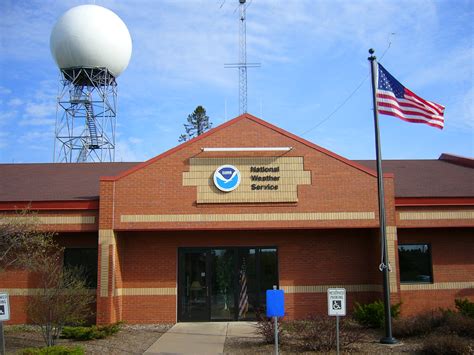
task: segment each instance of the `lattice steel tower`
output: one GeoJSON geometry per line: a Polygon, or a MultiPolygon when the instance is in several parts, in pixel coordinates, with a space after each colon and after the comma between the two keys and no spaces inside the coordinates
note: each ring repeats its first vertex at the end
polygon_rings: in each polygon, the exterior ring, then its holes
{"type": "Polygon", "coordinates": [[[246,42],[246,11],[247,7],[246,0],[239,0],[239,63],[225,64],[225,68],[237,68],[239,72],[239,114],[247,113],[247,68],[252,67],[260,67],[260,63],[247,63],[246,42]]]}
{"type": "Polygon", "coordinates": [[[55,146],[55,162],[79,162],[94,161],[99,162],[115,160],[115,142],[117,87],[115,77],[105,68],[73,68],[61,70],[62,80],[62,89],[58,98],[58,116],[56,122],[55,135],[56,139],[55,146]]]}

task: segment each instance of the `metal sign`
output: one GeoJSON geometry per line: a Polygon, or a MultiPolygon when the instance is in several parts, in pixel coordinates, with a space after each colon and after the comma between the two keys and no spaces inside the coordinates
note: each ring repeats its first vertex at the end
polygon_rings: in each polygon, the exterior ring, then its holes
{"type": "Polygon", "coordinates": [[[346,290],[343,288],[330,288],[327,290],[328,306],[328,316],[346,316],[346,290]]]}
{"type": "Polygon", "coordinates": [[[10,315],[9,298],[8,293],[0,293],[0,321],[7,321],[10,319],[10,315]]]}
{"type": "Polygon", "coordinates": [[[234,190],[240,185],[241,179],[240,171],[236,167],[232,165],[222,165],[216,169],[213,176],[213,180],[216,187],[220,190],[224,192],[229,192],[234,190]]]}
{"type": "Polygon", "coordinates": [[[267,306],[267,317],[283,317],[284,315],[284,292],[283,290],[279,290],[273,289],[275,290],[267,290],[266,292],[267,306]]]}

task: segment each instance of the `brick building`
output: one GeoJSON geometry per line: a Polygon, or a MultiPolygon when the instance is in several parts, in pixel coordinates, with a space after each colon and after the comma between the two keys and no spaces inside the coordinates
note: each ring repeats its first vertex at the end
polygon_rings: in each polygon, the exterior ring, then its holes
{"type": "MultiPolygon", "coordinates": [[[[25,164],[0,164],[0,211],[5,215],[28,206],[37,212],[42,228],[58,232],[58,239],[65,248],[65,264],[87,264],[92,276],[92,287],[97,289],[97,323],[107,323],[121,320],[131,323],[252,319],[265,302],[264,291],[277,284],[284,292],[288,318],[300,318],[310,314],[326,312],[326,291],[329,286],[346,287],[350,310],[354,302],[368,302],[382,297],[382,276],[378,269],[380,253],[376,171],[374,161],[351,161],[250,115],[245,114],[143,163],[25,164]]],[[[402,160],[384,161],[384,177],[392,302],[403,301],[402,313],[411,314],[439,307],[452,307],[455,298],[474,298],[474,160],[444,154],[437,160],[402,160]]],[[[27,323],[24,306],[34,291],[34,279],[24,271],[10,271],[0,274],[0,291],[10,292],[12,323],[27,323]]]]}

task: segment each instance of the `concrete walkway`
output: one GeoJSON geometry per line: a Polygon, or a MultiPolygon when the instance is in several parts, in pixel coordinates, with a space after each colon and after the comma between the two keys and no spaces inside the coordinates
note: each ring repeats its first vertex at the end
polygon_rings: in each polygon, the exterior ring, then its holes
{"type": "Polygon", "coordinates": [[[203,323],[176,323],[170,330],[164,334],[152,345],[148,349],[144,354],[222,354],[224,350],[224,344],[227,337],[258,337],[255,331],[255,322],[207,322],[203,323]]]}

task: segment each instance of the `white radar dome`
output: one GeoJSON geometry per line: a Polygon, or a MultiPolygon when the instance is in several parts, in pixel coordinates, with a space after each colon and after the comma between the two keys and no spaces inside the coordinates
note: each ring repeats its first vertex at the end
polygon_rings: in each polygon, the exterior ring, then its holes
{"type": "Polygon", "coordinates": [[[123,21],[113,12],[103,7],[95,5],[82,5],[69,9],[58,21],[52,31],[50,39],[50,48],[53,56],[59,68],[64,69],[78,67],[92,68],[97,67],[106,67],[111,74],[117,77],[126,69],[130,60],[132,51],[132,42],[129,31],[123,21]]]}

